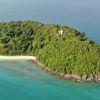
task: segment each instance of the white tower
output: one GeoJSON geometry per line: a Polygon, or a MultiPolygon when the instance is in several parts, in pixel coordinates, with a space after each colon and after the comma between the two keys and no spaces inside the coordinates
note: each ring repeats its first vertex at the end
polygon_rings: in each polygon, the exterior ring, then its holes
{"type": "Polygon", "coordinates": [[[60,35],[63,35],[63,30],[61,29],[62,30],[58,31],[60,35]]]}

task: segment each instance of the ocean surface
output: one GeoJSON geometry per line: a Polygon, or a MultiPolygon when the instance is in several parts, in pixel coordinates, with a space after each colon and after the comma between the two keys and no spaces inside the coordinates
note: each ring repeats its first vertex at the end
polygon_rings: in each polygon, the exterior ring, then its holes
{"type": "Polygon", "coordinates": [[[100,84],[91,82],[92,83],[79,83],[62,79],[59,78],[50,74],[50,73],[45,72],[36,66],[32,63],[27,61],[21,60],[22,61],[19,60],[15,61],[0,61],[0,100],[100,100],[100,84]]]}
{"type": "Polygon", "coordinates": [[[45,23],[52,23],[63,24],[71,26],[81,31],[86,33],[87,36],[95,41],[95,42],[100,43],[100,0],[0,0],[0,21],[4,21],[19,20],[34,20],[39,21],[45,23]]]}

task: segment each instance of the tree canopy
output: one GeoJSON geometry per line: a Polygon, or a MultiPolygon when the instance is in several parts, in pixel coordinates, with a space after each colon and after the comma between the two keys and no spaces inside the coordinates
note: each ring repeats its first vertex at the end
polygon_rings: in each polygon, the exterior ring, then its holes
{"type": "Polygon", "coordinates": [[[11,21],[13,22],[1,22],[0,25],[0,55],[29,55],[36,56],[38,60],[46,66],[54,71],[61,73],[70,74],[76,74],[81,75],[85,74],[89,75],[91,74],[95,75],[96,74],[100,74],[100,44],[95,43],[95,42],[90,39],[86,37],[84,32],[80,32],[75,29],[68,26],[63,25],[49,24],[43,24],[39,22],[33,21],[16,21],[18,22],[11,21]],[[59,33],[60,30],[63,30],[63,34],[62,35],[60,34],[59,33]]]}

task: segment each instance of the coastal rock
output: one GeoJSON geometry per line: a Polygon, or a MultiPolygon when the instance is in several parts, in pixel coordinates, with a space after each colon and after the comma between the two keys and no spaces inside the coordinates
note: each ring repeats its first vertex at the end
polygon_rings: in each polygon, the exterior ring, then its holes
{"type": "Polygon", "coordinates": [[[97,80],[100,81],[100,75],[97,75],[97,80]]]}
{"type": "Polygon", "coordinates": [[[78,75],[76,75],[72,74],[71,76],[74,80],[78,81],[76,80],[81,80],[81,77],[78,75]]]}
{"type": "Polygon", "coordinates": [[[94,76],[95,80],[97,80],[98,76],[96,75],[94,76]]]}
{"type": "Polygon", "coordinates": [[[95,80],[94,79],[94,78],[92,74],[88,76],[86,80],[89,81],[95,80]]]}
{"type": "Polygon", "coordinates": [[[64,75],[64,73],[58,73],[59,76],[63,77],[64,75]]]}
{"type": "Polygon", "coordinates": [[[90,77],[85,80],[87,81],[91,81],[92,79],[90,77]]]}
{"type": "Polygon", "coordinates": [[[87,75],[82,75],[82,76],[81,80],[84,81],[88,80],[87,79],[87,75]]]}
{"type": "Polygon", "coordinates": [[[66,74],[65,77],[65,78],[70,79],[71,75],[70,74],[66,74]]]}
{"type": "Polygon", "coordinates": [[[78,75],[72,74],[67,74],[66,73],[65,78],[77,81],[80,81],[81,79],[82,78],[78,75]]]}
{"type": "Polygon", "coordinates": [[[100,82],[100,75],[96,75],[95,74],[94,79],[96,82],[100,82]]]}
{"type": "Polygon", "coordinates": [[[91,74],[90,76],[91,80],[94,80],[94,75],[91,74]]]}

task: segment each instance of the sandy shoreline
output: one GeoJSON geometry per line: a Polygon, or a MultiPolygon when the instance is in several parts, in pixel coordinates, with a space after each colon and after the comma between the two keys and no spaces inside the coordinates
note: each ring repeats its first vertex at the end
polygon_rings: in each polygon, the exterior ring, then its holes
{"type": "Polygon", "coordinates": [[[76,81],[81,81],[79,82],[86,81],[91,81],[100,82],[100,75],[90,76],[87,77],[87,75],[84,75],[81,77],[77,75],[72,74],[68,75],[70,74],[59,73],[55,71],[54,71],[51,69],[47,67],[46,67],[35,58],[37,57],[31,56],[0,56],[0,60],[26,60],[31,61],[31,62],[39,67],[44,70],[51,73],[52,74],[53,74],[62,78],[63,78],[76,81]]]}
{"type": "Polygon", "coordinates": [[[0,60],[36,60],[36,57],[32,56],[0,56],[0,60]]]}

